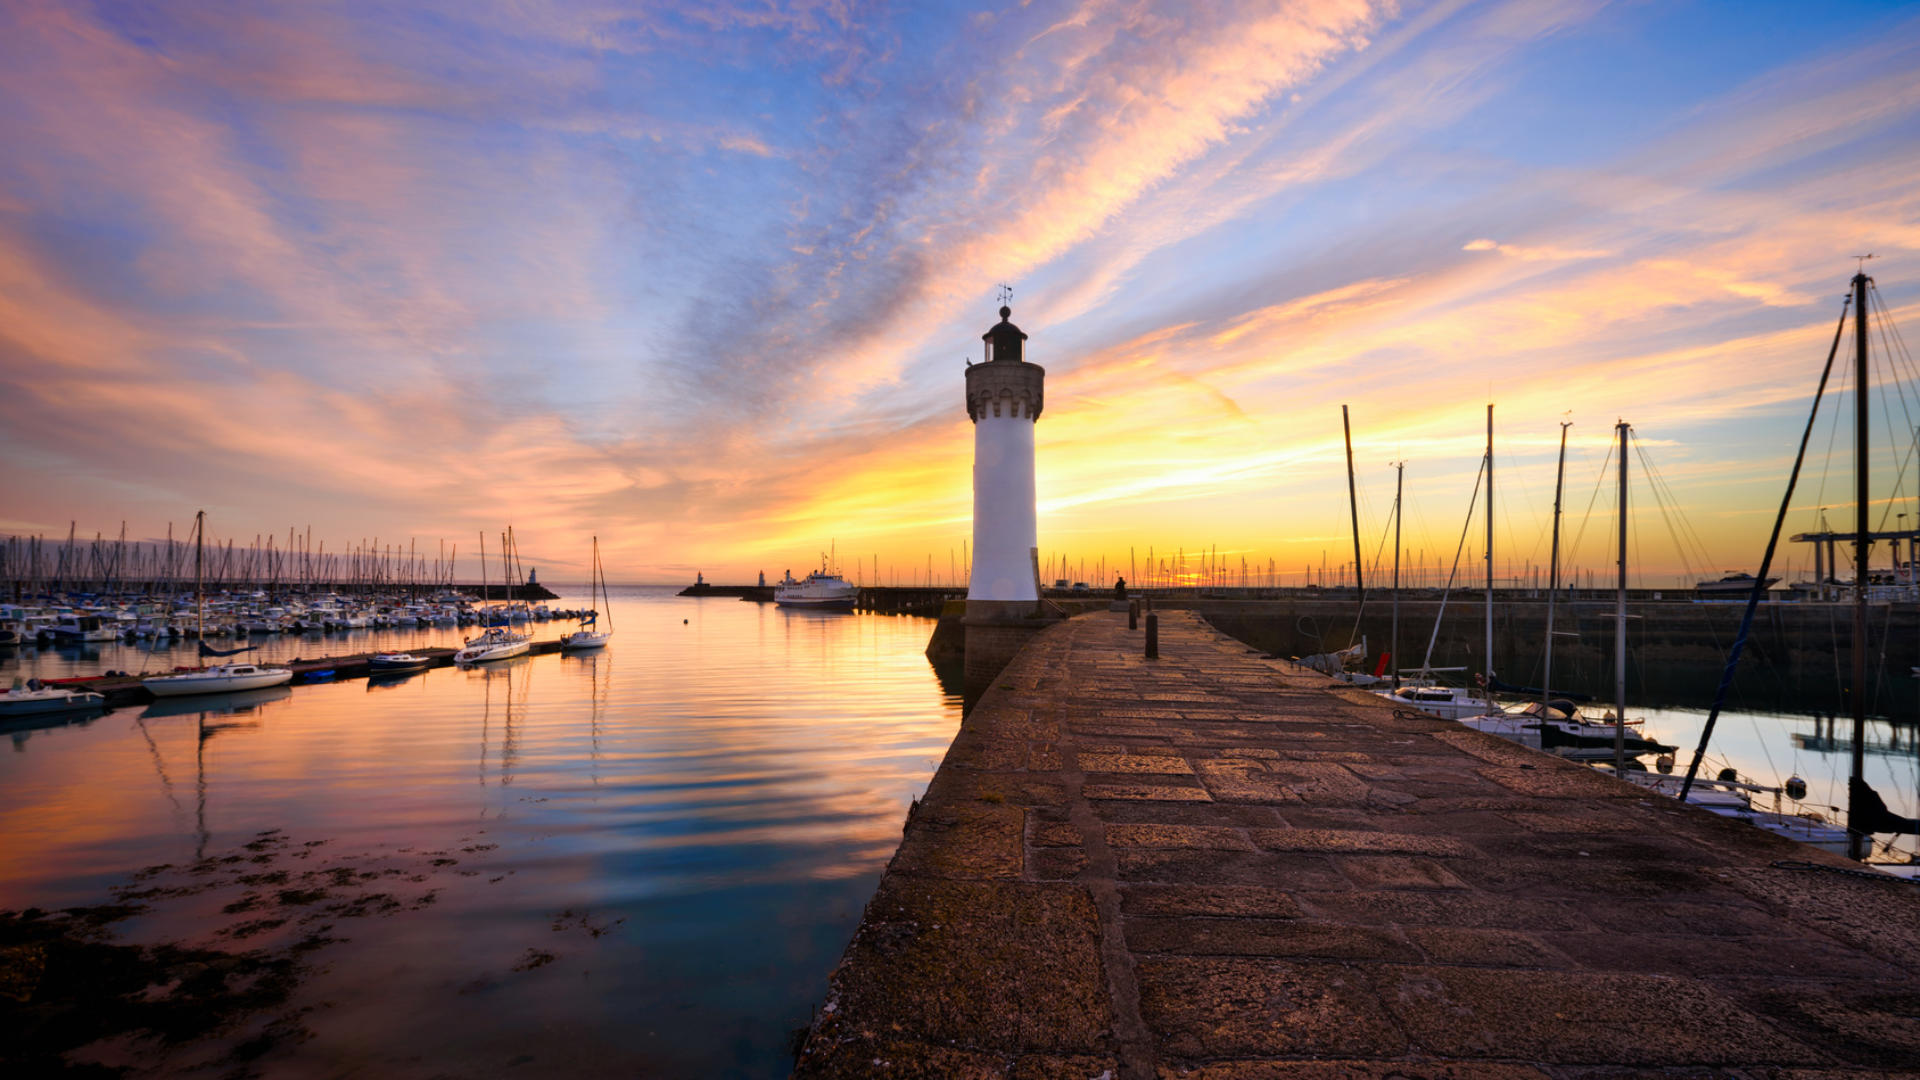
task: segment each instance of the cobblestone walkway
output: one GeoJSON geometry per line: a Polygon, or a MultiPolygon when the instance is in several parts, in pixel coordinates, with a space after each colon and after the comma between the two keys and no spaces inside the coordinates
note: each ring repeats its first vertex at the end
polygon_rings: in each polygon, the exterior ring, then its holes
{"type": "Polygon", "coordinates": [[[1263,658],[1187,613],[1161,613],[1162,660],[1142,660],[1142,639],[1119,614],[1079,617],[1037,637],[968,717],[922,801],[841,965],[797,1064],[799,1077],[1253,1078],[1591,1078],[1629,1076],[1821,1078],[1920,1074],[1920,886],[1770,865],[1779,860],[1846,863],[1644,792],[1586,769],[1436,720],[1399,717],[1379,699],[1263,658]]]}

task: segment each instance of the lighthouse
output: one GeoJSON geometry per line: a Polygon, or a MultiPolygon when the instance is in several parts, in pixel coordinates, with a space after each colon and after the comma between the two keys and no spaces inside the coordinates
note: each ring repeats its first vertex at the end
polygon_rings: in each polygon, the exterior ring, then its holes
{"type": "Polygon", "coordinates": [[[966,405],[975,433],[974,464],[973,564],[968,593],[968,620],[1032,616],[1039,602],[1036,577],[1037,520],[1035,478],[1035,426],[1043,407],[1044,368],[1023,360],[1025,334],[1010,321],[1010,307],[999,308],[1000,321],[983,334],[984,361],[966,369],[966,405]]]}

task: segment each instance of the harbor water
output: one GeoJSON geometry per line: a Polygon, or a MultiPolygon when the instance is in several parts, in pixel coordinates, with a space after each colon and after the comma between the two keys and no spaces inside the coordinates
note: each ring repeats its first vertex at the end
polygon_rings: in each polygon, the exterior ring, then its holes
{"type": "MultiPolygon", "coordinates": [[[[793,1030],[805,1026],[919,795],[959,725],[961,703],[923,657],[930,619],[794,612],[732,599],[679,599],[668,589],[612,589],[613,644],[599,653],[526,657],[473,670],[441,668],[390,682],[355,680],[118,708],[82,722],[11,729],[0,778],[0,909],[139,906],[110,925],[116,940],[251,950],[290,961],[290,987],[267,1005],[180,1045],[101,1044],[88,1052],[105,1063],[222,1076],[238,1066],[282,1076],[545,1075],[784,1076],[793,1030]]],[[[189,642],[158,652],[118,643],[0,653],[0,680],[194,664],[189,642]]],[[[462,631],[446,629],[275,636],[241,660],[270,660],[457,643],[462,631]]],[[[536,639],[556,636],[570,625],[531,623],[536,639]]]]}

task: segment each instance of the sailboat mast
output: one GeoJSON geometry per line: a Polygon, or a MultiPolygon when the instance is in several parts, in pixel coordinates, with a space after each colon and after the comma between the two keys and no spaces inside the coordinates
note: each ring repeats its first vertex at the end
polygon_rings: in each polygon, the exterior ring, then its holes
{"type": "MultiPolygon", "coordinates": [[[[1359,605],[1363,610],[1365,597],[1364,581],[1362,573],[1362,552],[1357,511],[1357,491],[1354,470],[1348,407],[1343,404],[1342,411],[1350,505],[1353,544],[1355,555],[1354,563],[1355,581],[1359,605]]],[[[1358,633],[1358,617],[1354,633],[1358,633]]]]}
{"type": "Polygon", "coordinates": [[[1494,678],[1493,655],[1494,552],[1494,533],[1495,529],[1493,420],[1494,406],[1490,401],[1487,407],[1486,477],[1487,497],[1485,506],[1486,516],[1486,538],[1484,555],[1486,562],[1486,595],[1484,607],[1485,650],[1484,657],[1486,693],[1490,704],[1494,678]]]}
{"type": "Polygon", "coordinates": [[[203,642],[205,637],[204,626],[203,544],[204,540],[204,509],[196,513],[196,638],[203,642]]]}
{"type": "Polygon", "coordinates": [[[1871,280],[1863,270],[1853,278],[1856,357],[1856,457],[1855,588],[1852,633],[1852,672],[1851,701],[1853,725],[1849,790],[1849,856],[1856,860],[1864,859],[1869,835],[1854,829],[1854,794],[1863,785],[1864,767],[1867,630],[1867,598],[1869,541],[1869,444],[1867,288],[1871,280]]]}
{"type": "Polygon", "coordinates": [[[1392,587],[1392,613],[1389,649],[1393,668],[1394,689],[1399,689],[1399,665],[1398,632],[1400,599],[1401,515],[1404,472],[1404,461],[1395,464],[1396,472],[1396,493],[1394,503],[1394,536],[1395,554],[1392,587]]]}
{"type": "Polygon", "coordinates": [[[1564,478],[1564,467],[1568,422],[1562,422],[1553,513],[1548,599],[1542,682],[1542,704],[1550,698],[1556,596],[1558,584],[1560,526],[1564,478]]]}
{"type": "Polygon", "coordinates": [[[1617,775],[1624,773],[1625,750],[1624,744],[1626,682],[1626,640],[1628,469],[1627,457],[1629,425],[1623,420],[1617,422],[1619,442],[1618,500],[1618,581],[1616,591],[1614,764],[1617,775]]]}

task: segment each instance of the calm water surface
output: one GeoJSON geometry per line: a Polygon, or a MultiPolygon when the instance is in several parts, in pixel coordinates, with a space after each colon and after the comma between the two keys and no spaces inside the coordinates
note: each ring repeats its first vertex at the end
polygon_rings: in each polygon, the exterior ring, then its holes
{"type": "MultiPolygon", "coordinates": [[[[14,733],[0,763],[0,908],[102,904],[143,868],[167,864],[137,884],[164,885],[147,914],[120,924],[126,937],[268,946],[302,933],[320,942],[292,1003],[309,1038],[281,1043],[261,1063],[274,1075],[493,1075],[511,1067],[585,1075],[772,1076],[788,1070],[790,1032],[805,1024],[898,839],[908,802],[922,792],[959,723],[961,705],[922,656],[931,620],[786,611],[730,599],[680,599],[661,589],[614,589],[614,642],[598,655],[529,657],[470,671],[441,668],[386,685],[359,680],[115,710],[87,723],[14,733]]],[[[24,650],[0,661],[0,677],[166,668],[191,657],[110,644],[84,650],[24,650]]],[[[247,660],[342,654],[386,646],[457,644],[458,630],[277,637],[247,660]]],[[[534,623],[538,639],[571,627],[534,623]]]]}

